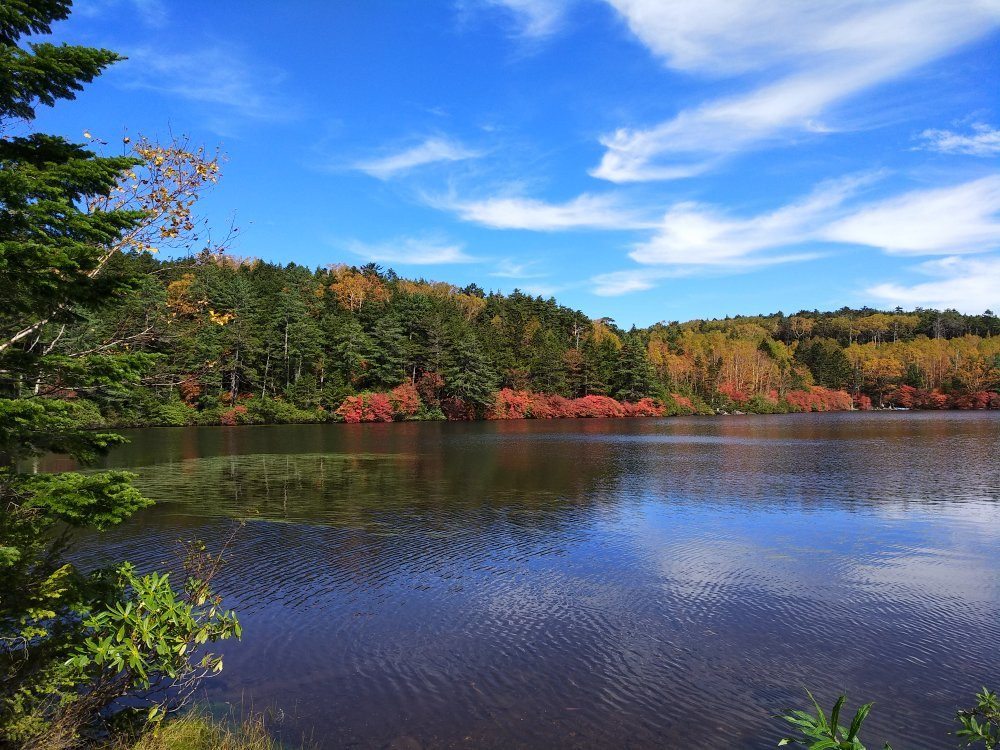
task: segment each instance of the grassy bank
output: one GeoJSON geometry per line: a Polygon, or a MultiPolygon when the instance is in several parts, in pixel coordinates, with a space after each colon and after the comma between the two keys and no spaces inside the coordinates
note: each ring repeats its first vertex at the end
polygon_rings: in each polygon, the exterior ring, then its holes
{"type": "Polygon", "coordinates": [[[254,714],[234,722],[217,719],[201,711],[195,711],[170,720],[142,734],[138,739],[121,739],[108,746],[105,750],[290,750],[290,746],[275,740],[267,729],[265,717],[259,714],[254,714]]]}

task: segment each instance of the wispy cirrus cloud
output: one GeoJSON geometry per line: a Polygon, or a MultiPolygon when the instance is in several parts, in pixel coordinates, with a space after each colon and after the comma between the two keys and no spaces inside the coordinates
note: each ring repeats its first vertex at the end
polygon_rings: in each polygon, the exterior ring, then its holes
{"type": "MultiPolygon", "coordinates": [[[[644,267],[601,274],[591,279],[596,294],[610,296],[654,288],[659,280],[669,277],[744,272],[762,267],[817,258],[830,243],[866,246],[888,254],[914,256],[984,254],[1000,249],[1000,176],[991,176],[951,186],[913,190],[891,197],[859,203],[859,192],[881,176],[877,172],[822,183],[809,196],[769,212],[747,217],[734,217],[714,207],[688,202],[676,204],[668,210],[654,235],[636,245],[628,256],[644,267]]],[[[943,290],[967,287],[980,290],[979,282],[961,282],[961,269],[980,268],[972,261],[965,265],[952,260],[926,264],[926,269],[953,270],[943,290]]],[[[873,289],[904,295],[905,287],[884,285],[873,289]]],[[[924,284],[915,293],[929,295],[934,287],[924,284]]],[[[987,262],[980,270],[993,268],[987,262]]]]}
{"type": "Polygon", "coordinates": [[[538,261],[534,260],[522,262],[517,262],[509,258],[505,258],[498,261],[496,267],[489,275],[500,278],[517,279],[526,279],[541,278],[548,275],[531,270],[537,266],[538,261]]]}
{"type": "Polygon", "coordinates": [[[870,204],[823,228],[823,238],[833,241],[871,246],[893,254],[922,255],[945,255],[986,252],[1000,247],[1000,174],[948,187],[917,190],[870,204]]]}
{"type": "Polygon", "coordinates": [[[295,116],[295,111],[279,95],[285,75],[282,71],[273,67],[249,62],[241,50],[226,44],[208,45],[196,51],[166,51],[147,47],[137,48],[127,51],[128,60],[120,66],[122,84],[127,88],[147,89],[209,105],[223,114],[258,120],[285,120],[295,116]]]}
{"type": "Polygon", "coordinates": [[[73,11],[87,17],[98,17],[111,12],[118,12],[121,6],[131,6],[135,11],[138,18],[143,25],[153,28],[163,28],[167,23],[170,16],[163,0],[85,0],[73,4],[73,11]]]}
{"type": "Polygon", "coordinates": [[[599,274],[594,276],[590,279],[593,293],[599,296],[618,296],[636,292],[654,289],[663,278],[674,277],[685,274],[674,272],[667,272],[645,268],[623,270],[599,274]]]}
{"type": "Polygon", "coordinates": [[[638,210],[628,206],[617,196],[605,194],[582,194],[566,202],[555,203],[517,196],[499,195],[477,200],[460,199],[453,196],[441,197],[425,196],[425,201],[433,207],[454,213],[462,220],[498,229],[518,229],[540,231],[555,231],[580,229],[625,230],[650,227],[654,225],[638,210]]]}
{"type": "Polygon", "coordinates": [[[443,162],[453,162],[476,158],[482,156],[484,152],[466,147],[456,141],[442,137],[430,137],[415,145],[408,148],[354,164],[353,168],[368,174],[379,179],[386,180],[421,166],[443,162]]]}
{"type": "Polygon", "coordinates": [[[429,236],[406,236],[379,243],[369,243],[353,240],[346,243],[347,250],[370,261],[393,263],[408,265],[430,265],[459,264],[483,262],[484,259],[469,255],[464,250],[464,245],[429,236]]]}
{"type": "Polygon", "coordinates": [[[689,202],[676,204],[668,210],[655,234],[649,239],[637,245],[629,256],[639,263],[655,265],[722,267],[738,270],[813,257],[813,253],[796,252],[790,255],[773,256],[772,251],[816,240],[822,225],[843,206],[844,202],[862,187],[878,178],[876,174],[866,174],[824,183],[803,200],[786,205],[774,211],[750,217],[731,217],[711,207],[689,202]]]}
{"type": "Polygon", "coordinates": [[[742,92],[711,99],[650,127],[621,128],[600,140],[606,150],[599,165],[590,171],[593,176],[618,183],[688,177],[710,170],[720,158],[761,144],[830,130],[821,120],[832,108],[873,87],[895,79],[978,38],[1000,25],[1000,8],[995,3],[972,2],[957,12],[953,6],[931,0],[836,0],[826,3],[789,3],[778,0],[677,0],[666,4],[657,0],[606,0],[620,13],[638,39],[670,68],[687,73],[752,81],[742,92]]]}
{"type": "Polygon", "coordinates": [[[891,304],[907,307],[917,306],[940,309],[955,309],[968,314],[973,314],[1000,307],[1000,257],[993,255],[980,257],[952,256],[922,263],[915,270],[925,275],[935,277],[933,280],[907,285],[896,283],[884,283],[870,287],[865,291],[870,295],[891,304]]]}
{"type": "Polygon", "coordinates": [[[1000,155],[1000,129],[983,123],[974,123],[972,127],[972,133],[958,133],[953,131],[936,129],[929,129],[922,132],[919,137],[923,141],[922,148],[943,153],[986,157],[1000,155]]]}
{"type": "Polygon", "coordinates": [[[461,0],[457,4],[460,11],[467,13],[474,7],[500,9],[507,12],[514,25],[518,37],[537,39],[550,36],[561,29],[565,16],[568,0],[461,0]]]}

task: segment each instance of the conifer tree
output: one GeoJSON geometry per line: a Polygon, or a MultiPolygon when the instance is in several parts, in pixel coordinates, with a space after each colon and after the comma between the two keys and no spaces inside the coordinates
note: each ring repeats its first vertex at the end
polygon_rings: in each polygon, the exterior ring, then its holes
{"type": "Polygon", "coordinates": [[[482,352],[479,343],[470,337],[457,342],[450,354],[448,364],[444,372],[444,394],[450,398],[456,398],[480,408],[490,403],[496,386],[496,376],[482,352]]]}
{"type": "Polygon", "coordinates": [[[65,453],[85,463],[122,440],[118,435],[89,430],[95,414],[73,399],[48,397],[67,393],[86,394],[134,385],[153,360],[152,355],[83,353],[70,357],[39,345],[44,327],[72,323],[135,285],[131,274],[109,262],[120,237],[140,226],[146,214],[132,210],[93,210],[138,161],[128,157],[102,157],[61,137],[29,131],[37,107],[71,98],[120,56],[107,50],[29,41],[24,37],[50,33],[52,24],[69,16],[69,0],[6,0],[0,7],[0,230],[0,286],[5,301],[0,316],[0,746],[15,746],[46,735],[53,746],[63,746],[113,701],[188,663],[184,652],[168,649],[158,653],[165,640],[188,643],[203,626],[209,641],[235,631],[235,619],[206,614],[190,602],[182,605],[164,578],[139,578],[128,566],[85,574],[62,557],[75,528],[107,529],[148,504],[124,472],[25,474],[18,471],[22,459],[47,452],[65,453]],[[118,622],[107,607],[132,601],[141,593],[186,615],[149,633],[153,646],[138,648],[125,664],[121,649],[137,623],[118,622]],[[89,647],[105,638],[111,622],[122,637],[98,654],[89,647]]]}
{"type": "Polygon", "coordinates": [[[613,395],[620,400],[631,401],[637,401],[651,394],[654,377],[654,372],[649,362],[645,346],[639,334],[634,328],[623,337],[621,350],[619,352],[618,365],[615,371],[615,386],[613,395]]]}

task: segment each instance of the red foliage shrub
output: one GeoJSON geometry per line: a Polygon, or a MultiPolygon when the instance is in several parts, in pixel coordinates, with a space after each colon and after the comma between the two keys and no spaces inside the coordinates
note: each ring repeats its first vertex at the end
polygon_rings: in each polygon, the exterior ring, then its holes
{"type": "Polygon", "coordinates": [[[981,391],[971,394],[956,396],[952,397],[953,408],[965,410],[976,409],[974,410],[988,409],[991,401],[991,394],[984,391],[981,391]]]}
{"type": "Polygon", "coordinates": [[[933,389],[929,395],[928,400],[929,406],[926,408],[939,409],[947,409],[952,406],[950,397],[936,389],[933,389]]]}
{"type": "Polygon", "coordinates": [[[515,391],[507,387],[494,394],[494,402],[487,412],[487,419],[493,420],[516,419],[523,419],[534,415],[533,404],[533,397],[537,398],[542,394],[533,394],[527,391],[515,391]]]}
{"type": "Polygon", "coordinates": [[[904,408],[919,409],[948,409],[954,406],[950,397],[936,389],[930,391],[903,384],[886,395],[885,401],[891,405],[904,408]]]}
{"type": "Polygon", "coordinates": [[[872,404],[871,398],[864,394],[857,394],[854,398],[854,404],[856,409],[863,411],[871,410],[872,404]]]}
{"type": "Polygon", "coordinates": [[[364,406],[363,419],[367,422],[390,422],[394,421],[394,414],[392,405],[389,394],[381,393],[373,393],[364,395],[364,406]]]}
{"type": "Polygon", "coordinates": [[[248,413],[248,408],[242,405],[238,405],[230,409],[224,411],[220,414],[219,421],[221,425],[231,426],[239,424],[243,421],[242,416],[248,413]]]}
{"type": "Polygon", "coordinates": [[[389,394],[381,393],[370,393],[346,397],[334,414],[347,423],[374,422],[394,422],[394,410],[389,394]]]}
{"type": "Polygon", "coordinates": [[[541,419],[573,418],[577,416],[575,401],[555,394],[530,393],[530,415],[533,419],[541,419]]]}
{"type": "Polygon", "coordinates": [[[569,400],[557,395],[552,394],[530,393],[530,401],[529,412],[532,418],[539,419],[547,419],[560,418],[564,417],[566,413],[572,413],[572,409],[569,400]]]}
{"type": "Polygon", "coordinates": [[[735,385],[728,382],[724,382],[718,386],[718,392],[736,402],[741,403],[749,400],[750,396],[745,392],[737,388],[735,385]]]}
{"type": "Polygon", "coordinates": [[[584,417],[619,417],[662,416],[667,413],[666,407],[655,399],[645,398],[636,403],[620,402],[609,397],[593,395],[573,400],[554,394],[546,394],[505,388],[495,394],[494,403],[487,412],[487,419],[496,420],[523,419],[529,418],[540,419],[550,419],[584,417]]]}
{"type": "Polygon", "coordinates": [[[628,416],[635,417],[663,417],[666,413],[666,407],[658,401],[647,397],[635,403],[624,403],[623,406],[628,416]]]}
{"type": "Polygon", "coordinates": [[[690,398],[679,394],[673,393],[671,395],[678,409],[679,413],[684,414],[693,414],[697,411],[693,403],[690,398]]]}
{"type": "Polygon", "coordinates": [[[885,400],[890,405],[902,408],[920,408],[916,405],[922,400],[922,395],[927,393],[908,385],[901,385],[886,395],[885,400]]]}
{"type": "Polygon", "coordinates": [[[794,408],[799,411],[847,411],[853,409],[853,402],[849,394],[844,391],[833,390],[818,386],[813,386],[807,391],[788,391],[785,396],[786,401],[794,408]]]}
{"type": "Polygon", "coordinates": [[[417,390],[415,386],[410,384],[403,384],[395,388],[390,392],[389,397],[394,414],[400,418],[404,418],[415,415],[420,410],[420,398],[417,390]]]}
{"type": "Polygon", "coordinates": [[[990,409],[1000,409],[1000,394],[992,392],[989,393],[990,399],[988,407],[990,409]]]}
{"type": "Polygon", "coordinates": [[[577,417],[612,418],[625,416],[625,409],[621,403],[609,397],[594,395],[588,395],[574,401],[575,413],[577,417]]]}
{"type": "Polygon", "coordinates": [[[185,403],[192,405],[202,393],[202,387],[195,376],[191,375],[186,377],[180,382],[179,387],[180,396],[185,403]]]}
{"type": "Polygon", "coordinates": [[[361,423],[363,415],[363,398],[360,396],[348,396],[335,411],[335,415],[347,423],[361,423]]]}

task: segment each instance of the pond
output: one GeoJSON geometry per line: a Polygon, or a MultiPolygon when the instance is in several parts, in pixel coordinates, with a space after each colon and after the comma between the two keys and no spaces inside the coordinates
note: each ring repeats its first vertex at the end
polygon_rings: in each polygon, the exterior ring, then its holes
{"type": "Polygon", "coordinates": [[[218,587],[244,623],[244,641],[225,645],[226,670],[206,685],[205,699],[273,711],[281,736],[330,748],[761,748],[774,746],[783,729],[773,714],[804,704],[808,687],[828,706],[845,689],[850,703],[877,702],[866,728],[868,740],[910,750],[954,746],[952,716],[984,684],[1000,687],[1000,413],[908,413],[699,418],[174,428],[125,431],[133,443],[115,450],[105,465],[132,468],[142,489],[159,503],[108,535],[82,541],[85,562],[128,558],[145,565],[176,562],[178,539],[200,538],[215,546],[230,535],[235,517],[250,519],[234,538],[218,587]]]}

